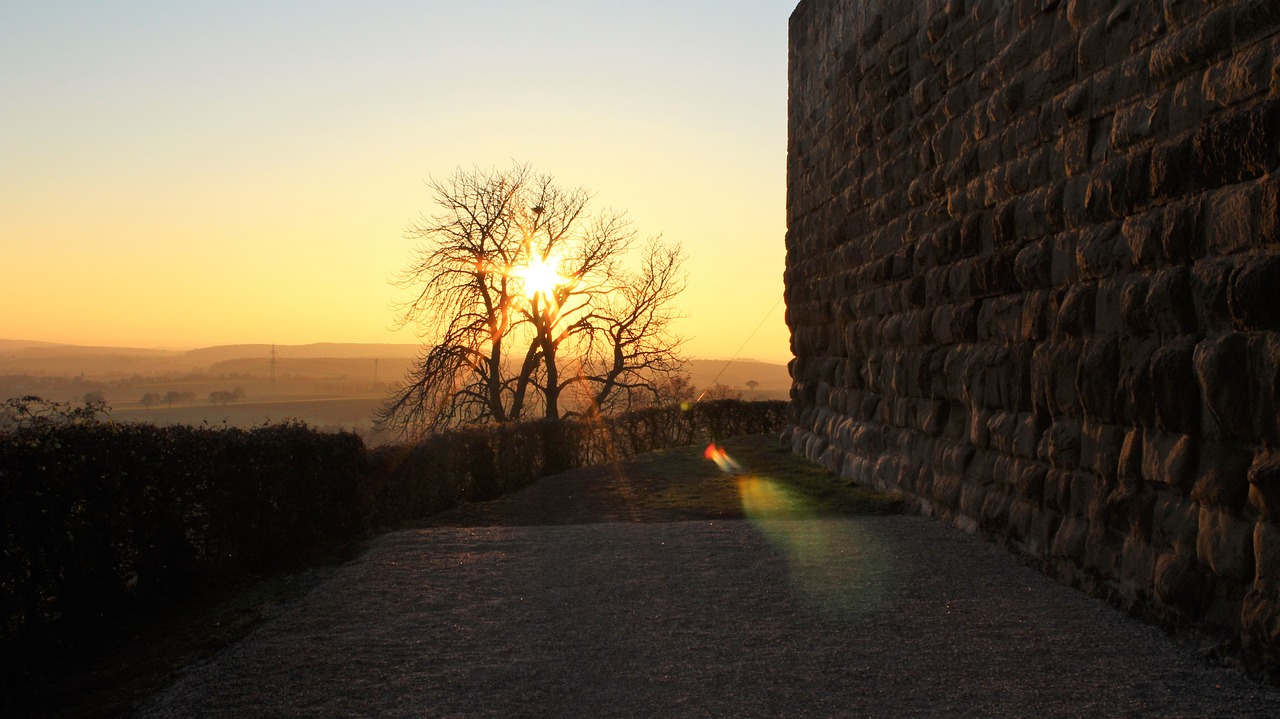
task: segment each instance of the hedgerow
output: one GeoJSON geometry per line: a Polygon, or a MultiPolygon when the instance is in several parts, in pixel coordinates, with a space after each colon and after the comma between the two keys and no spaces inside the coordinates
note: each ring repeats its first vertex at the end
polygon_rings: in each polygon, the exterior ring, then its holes
{"type": "Polygon", "coordinates": [[[6,402],[0,409],[0,656],[5,665],[18,659],[24,648],[95,636],[130,614],[179,603],[206,589],[321,559],[335,546],[377,529],[393,527],[467,501],[482,501],[515,491],[550,473],[627,457],[641,452],[748,433],[780,431],[785,423],[785,402],[748,403],[732,400],[700,403],[687,410],[655,409],[589,422],[542,422],[468,427],[406,445],[368,450],[355,434],[319,432],[295,421],[252,428],[167,426],[111,422],[99,404],[75,408],[30,397],[6,402]]]}

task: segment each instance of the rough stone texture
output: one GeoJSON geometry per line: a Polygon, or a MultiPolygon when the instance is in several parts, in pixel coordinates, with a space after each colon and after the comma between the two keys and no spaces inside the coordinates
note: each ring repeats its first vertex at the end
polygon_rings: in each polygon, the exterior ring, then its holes
{"type": "Polygon", "coordinates": [[[1053,574],[1126,607],[1169,622],[1213,625],[1238,634],[1243,645],[1280,661],[1280,223],[1280,4],[1272,0],[1219,0],[1215,2],[1055,0],[802,0],[791,18],[786,298],[793,341],[793,448],[855,481],[901,492],[922,511],[991,537],[1039,561],[1053,574]]]}

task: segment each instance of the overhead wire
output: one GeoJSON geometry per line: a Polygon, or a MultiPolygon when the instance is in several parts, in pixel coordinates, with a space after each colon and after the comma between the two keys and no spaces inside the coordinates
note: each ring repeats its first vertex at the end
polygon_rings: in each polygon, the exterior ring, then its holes
{"type": "Polygon", "coordinates": [[[726,363],[715,377],[696,399],[695,403],[701,401],[713,385],[715,385],[723,374],[763,326],[782,302],[784,297],[780,296],[776,302],[726,363]]]}

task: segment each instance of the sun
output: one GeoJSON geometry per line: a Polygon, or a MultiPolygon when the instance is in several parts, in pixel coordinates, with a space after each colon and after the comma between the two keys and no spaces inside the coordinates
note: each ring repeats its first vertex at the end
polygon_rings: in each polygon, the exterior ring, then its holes
{"type": "Polygon", "coordinates": [[[551,301],[554,297],[555,288],[565,284],[569,281],[558,273],[559,257],[553,254],[545,258],[535,254],[530,257],[528,265],[514,269],[513,274],[521,278],[524,292],[527,297],[532,300],[540,294],[545,301],[551,301]]]}

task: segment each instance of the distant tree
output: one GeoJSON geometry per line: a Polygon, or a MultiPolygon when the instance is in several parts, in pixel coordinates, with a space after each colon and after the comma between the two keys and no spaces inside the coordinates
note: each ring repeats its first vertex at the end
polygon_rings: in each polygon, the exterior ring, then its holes
{"type": "Polygon", "coordinates": [[[104,404],[106,403],[104,392],[100,390],[93,390],[95,391],[86,392],[83,396],[83,402],[85,405],[98,404],[104,404]]]}
{"type": "Polygon", "coordinates": [[[689,375],[685,373],[673,373],[655,384],[655,392],[653,396],[644,402],[640,403],[638,408],[651,407],[666,407],[683,405],[694,401],[697,396],[697,389],[693,384],[689,375]]]}
{"type": "Polygon", "coordinates": [[[760,383],[754,380],[749,380],[745,383],[751,391],[754,397],[756,393],[756,389],[760,383]]]}
{"type": "Polygon", "coordinates": [[[226,404],[240,400],[245,396],[245,392],[243,388],[238,387],[231,391],[220,390],[209,393],[209,401],[213,404],[217,404],[225,406],[226,404]]]}
{"type": "Polygon", "coordinates": [[[140,402],[144,407],[149,408],[163,401],[162,396],[157,393],[148,392],[142,396],[140,402]]]}
{"type": "Polygon", "coordinates": [[[380,409],[378,424],[413,437],[460,424],[519,420],[539,412],[549,419],[622,410],[657,397],[659,384],[685,364],[671,324],[677,316],[670,303],[685,286],[680,247],[654,240],[645,245],[636,270],[628,272],[623,263],[637,237],[622,213],[590,213],[588,191],[561,188],[549,177],[518,166],[506,171],[458,171],[446,181],[430,182],[440,213],[411,227],[405,235],[422,243],[397,283],[413,290],[413,299],[402,308],[400,323],[417,325],[425,341],[413,368],[380,409]]]}
{"type": "Polygon", "coordinates": [[[710,400],[735,399],[741,399],[742,395],[741,391],[737,389],[718,382],[713,384],[700,395],[699,399],[710,400]]]}
{"type": "Polygon", "coordinates": [[[196,396],[194,392],[184,391],[178,391],[170,390],[164,394],[163,399],[170,408],[174,403],[189,402],[194,401],[196,396]]]}

